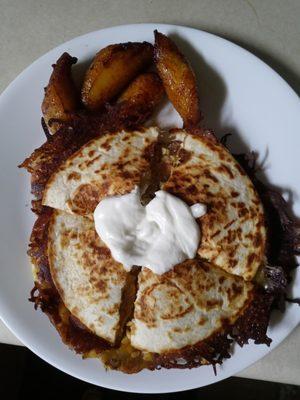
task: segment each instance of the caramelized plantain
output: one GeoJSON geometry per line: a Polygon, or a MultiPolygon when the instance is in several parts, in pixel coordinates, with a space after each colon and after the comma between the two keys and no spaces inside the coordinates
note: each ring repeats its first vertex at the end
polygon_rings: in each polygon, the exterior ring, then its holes
{"type": "Polygon", "coordinates": [[[158,75],[154,72],[148,72],[138,75],[125,90],[118,99],[118,102],[127,101],[133,103],[150,107],[156,107],[161,101],[164,95],[164,88],[160,79],[158,75]]]}
{"type": "Polygon", "coordinates": [[[198,126],[201,119],[201,116],[199,98],[195,76],[189,64],[183,55],[179,50],[173,41],[161,33],[155,31],[154,59],[160,77],[162,81],[168,97],[182,118],[184,123],[184,127],[189,128],[198,126]]]}
{"type": "Polygon", "coordinates": [[[41,107],[44,119],[51,133],[55,133],[61,125],[57,120],[68,121],[71,119],[71,113],[75,111],[79,104],[79,97],[74,83],[72,78],[71,71],[72,65],[76,63],[77,59],[71,56],[67,53],[63,53],[62,55],[53,66],[53,70],[48,84],[45,90],[45,95],[41,107]],[[51,122],[52,118],[54,122],[51,122]]]}
{"type": "Polygon", "coordinates": [[[87,72],[86,73],[82,88],[82,100],[85,106],[90,110],[95,110],[99,109],[116,96],[134,79],[136,75],[151,63],[153,56],[153,46],[149,43],[145,42],[141,43],[134,43],[131,42],[127,43],[110,45],[103,49],[97,54],[87,72]]]}

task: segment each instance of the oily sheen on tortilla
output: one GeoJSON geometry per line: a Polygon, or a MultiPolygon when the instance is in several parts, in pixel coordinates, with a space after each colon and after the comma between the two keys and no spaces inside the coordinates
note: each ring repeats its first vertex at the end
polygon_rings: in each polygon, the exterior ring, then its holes
{"type": "Polygon", "coordinates": [[[101,240],[95,231],[93,221],[85,217],[69,214],[59,211],[55,211],[50,220],[48,236],[48,257],[52,279],[66,307],[85,327],[98,336],[114,344],[122,328],[121,302],[124,301],[123,295],[126,287],[132,283],[132,275],[126,272],[122,265],[118,263],[112,258],[109,250],[101,240]]]}
{"type": "Polygon", "coordinates": [[[117,194],[124,194],[130,192],[135,186],[140,184],[142,177],[150,168],[149,155],[152,146],[156,141],[159,132],[157,128],[146,128],[136,131],[109,133],[90,141],[70,157],[60,167],[51,177],[46,186],[43,198],[43,204],[60,210],[81,215],[88,215],[92,213],[99,202],[105,196],[117,194]]]}

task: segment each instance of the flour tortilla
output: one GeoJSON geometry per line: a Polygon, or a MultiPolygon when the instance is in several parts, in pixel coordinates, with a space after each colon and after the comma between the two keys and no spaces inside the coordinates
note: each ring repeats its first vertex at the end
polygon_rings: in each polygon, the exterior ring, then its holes
{"type": "Polygon", "coordinates": [[[51,177],[46,186],[43,197],[43,204],[69,213],[81,215],[91,215],[101,199],[107,196],[112,195],[129,193],[135,186],[140,184],[144,174],[150,170],[150,154],[159,132],[157,128],[142,128],[138,131],[124,131],[106,134],[89,142],[67,159],[51,177]]]}
{"type": "Polygon", "coordinates": [[[67,309],[89,330],[112,344],[116,341],[120,327],[120,310],[123,292],[129,281],[130,274],[125,271],[122,265],[113,260],[109,250],[101,240],[95,231],[93,221],[85,217],[68,214],[60,211],[55,211],[50,221],[48,241],[48,257],[52,279],[67,309]]]}
{"type": "Polygon", "coordinates": [[[258,195],[250,179],[226,148],[216,141],[212,140],[210,136],[190,134],[183,129],[171,135],[170,139],[176,149],[169,179],[162,185],[162,189],[176,195],[190,205],[200,202],[207,205],[207,213],[198,220],[202,233],[202,237],[198,252],[199,256],[218,266],[228,272],[242,277],[246,280],[252,280],[259,267],[265,260],[265,251],[266,233],[264,221],[264,211],[258,195]]]}
{"type": "Polygon", "coordinates": [[[132,346],[138,349],[159,354],[192,346],[208,338],[230,324],[233,324],[242,313],[253,297],[253,285],[249,282],[245,282],[242,278],[228,274],[219,268],[198,260],[189,260],[179,265],[164,275],[156,275],[150,269],[144,268],[139,276],[138,291],[135,305],[134,318],[131,323],[130,338],[132,346]]]}

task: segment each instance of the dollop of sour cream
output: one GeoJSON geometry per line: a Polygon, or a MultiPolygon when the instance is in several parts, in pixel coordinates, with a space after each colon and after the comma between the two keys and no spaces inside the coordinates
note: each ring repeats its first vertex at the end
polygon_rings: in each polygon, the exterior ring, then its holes
{"type": "Polygon", "coordinates": [[[157,191],[154,198],[145,206],[141,205],[139,189],[135,188],[130,194],[107,197],[101,201],[96,208],[94,214],[95,229],[102,240],[109,248],[114,259],[123,264],[124,268],[129,271],[134,265],[147,267],[157,274],[162,274],[173,268],[176,264],[195,257],[200,241],[200,230],[195,218],[199,218],[206,213],[206,206],[200,203],[194,204],[191,208],[183,201],[167,192],[162,190],[157,191]]]}

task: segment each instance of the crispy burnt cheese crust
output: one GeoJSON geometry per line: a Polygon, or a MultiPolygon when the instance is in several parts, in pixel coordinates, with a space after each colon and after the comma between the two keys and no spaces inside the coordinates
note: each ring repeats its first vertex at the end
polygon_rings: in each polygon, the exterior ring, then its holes
{"type": "MultiPolygon", "coordinates": [[[[100,357],[107,367],[120,370],[127,373],[135,373],[144,368],[193,368],[201,365],[221,363],[224,358],[230,357],[230,350],[233,339],[242,345],[253,339],[258,343],[271,343],[266,334],[271,308],[282,289],[266,291],[259,285],[228,273],[219,265],[211,264],[200,259],[184,263],[161,277],[155,276],[150,270],[142,269],[137,280],[138,271],[128,274],[117,267],[108,250],[94,232],[90,219],[85,216],[67,214],[44,205],[36,222],[31,236],[29,254],[34,268],[35,284],[31,300],[47,314],[66,344],[85,357],[100,357]],[[70,269],[70,274],[63,274],[62,265],[70,269]],[[166,339],[157,342],[162,336],[166,339]]],[[[148,187],[157,187],[157,180],[176,188],[173,184],[174,176],[183,176],[180,167],[193,172],[195,164],[190,169],[183,166],[193,159],[189,153],[188,140],[180,140],[176,131],[169,135],[154,135],[157,140],[145,145],[148,149],[145,158],[147,166],[139,183],[148,187]]],[[[218,142],[207,132],[202,132],[201,139],[189,133],[185,135],[210,149],[218,142]]],[[[267,246],[268,257],[276,261],[275,253],[267,246]]],[[[274,221],[274,213],[279,219],[277,209],[273,205],[271,221],[274,221]]],[[[257,184],[265,199],[270,199],[264,190],[257,184]]],[[[242,170],[235,161],[230,167],[242,170]]],[[[272,278],[263,276],[264,285],[267,278],[274,283],[272,278]]],[[[271,209],[266,200],[264,205],[271,209]]],[[[252,194],[253,187],[248,183],[252,194]]],[[[65,155],[62,151],[62,162],[65,155]]],[[[195,192],[188,189],[188,193],[195,192]]]]}

